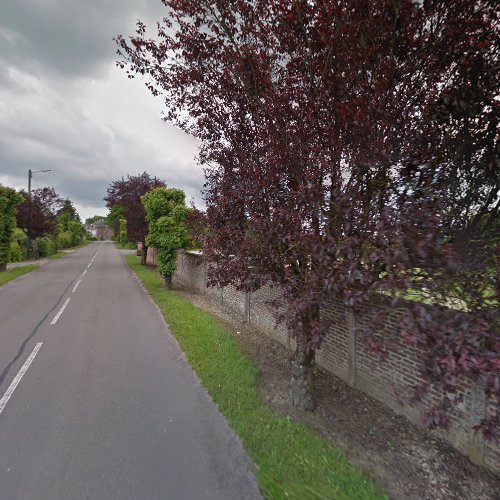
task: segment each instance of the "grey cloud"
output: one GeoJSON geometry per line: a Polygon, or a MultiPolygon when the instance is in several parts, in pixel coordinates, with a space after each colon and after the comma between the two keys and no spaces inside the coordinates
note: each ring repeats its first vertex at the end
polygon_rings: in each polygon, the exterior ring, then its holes
{"type": "Polygon", "coordinates": [[[111,39],[118,34],[132,32],[136,18],[152,19],[161,17],[163,8],[160,1],[146,1],[96,0],[92,1],[70,0],[30,0],[14,1],[4,0],[0,5],[0,59],[12,64],[22,62],[24,67],[32,70],[40,67],[65,75],[98,74],[105,69],[106,63],[117,49],[111,39]]]}
{"type": "Polygon", "coordinates": [[[21,2],[0,0],[0,181],[19,188],[26,185],[27,169],[52,168],[51,174],[35,176],[34,186],[51,185],[63,196],[71,198],[83,211],[83,218],[105,210],[103,197],[110,182],[122,176],[146,171],[166,180],[169,185],[185,189],[188,201],[192,197],[201,204],[200,190],[203,184],[203,173],[194,159],[198,147],[195,140],[161,121],[162,100],[151,97],[140,80],[130,81],[114,64],[116,48],[111,38],[118,33],[129,34],[133,32],[136,18],[140,18],[150,25],[164,14],[161,0],[96,0],[85,2],[77,0],[25,0],[21,2]]]}

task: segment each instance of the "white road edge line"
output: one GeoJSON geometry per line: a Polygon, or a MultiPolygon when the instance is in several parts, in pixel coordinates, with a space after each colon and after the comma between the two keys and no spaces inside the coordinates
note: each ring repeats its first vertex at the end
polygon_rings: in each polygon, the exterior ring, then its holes
{"type": "Polygon", "coordinates": [[[72,290],[73,294],[75,292],[82,280],[80,279],[75,285],[72,290]]]}
{"type": "Polygon", "coordinates": [[[87,272],[87,270],[84,270],[82,274],[82,279],[84,277],[87,272]]]}
{"type": "Polygon", "coordinates": [[[7,404],[12,395],[30,366],[38,352],[43,344],[44,343],[40,342],[36,344],[34,349],[26,361],[21,368],[12,382],[3,396],[0,400],[0,415],[1,415],[7,404]]]}
{"type": "Polygon", "coordinates": [[[59,311],[51,322],[50,324],[53,325],[57,322],[60,316],[61,316],[71,299],[69,298],[68,297],[62,306],[59,311]]]}
{"type": "Polygon", "coordinates": [[[91,266],[92,262],[90,262],[87,267],[87,269],[91,266]]]}

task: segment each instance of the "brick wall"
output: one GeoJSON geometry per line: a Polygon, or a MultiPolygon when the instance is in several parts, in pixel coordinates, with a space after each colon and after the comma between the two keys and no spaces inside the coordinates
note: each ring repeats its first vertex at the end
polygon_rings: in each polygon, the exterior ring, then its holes
{"type": "MultiPolygon", "coordinates": [[[[399,334],[398,310],[386,316],[379,334],[387,339],[389,335],[397,347],[381,365],[376,355],[366,350],[359,338],[359,332],[365,323],[372,321],[369,308],[362,310],[354,316],[339,301],[334,301],[321,314],[330,321],[330,327],[316,357],[317,364],[344,380],[352,386],[372,396],[419,425],[424,405],[418,406],[401,403],[409,400],[413,386],[420,382],[421,359],[425,359],[425,353],[404,341],[399,334]]],[[[221,304],[238,318],[251,323],[260,331],[291,349],[295,346],[290,339],[285,325],[276,323],[276,310],[269,303],[279,295],[279,288],[266,286],[256,292],[249,293],[237,290],[232,286],[220,288],[206,288],[207,266],[202,256],[196,253],[186,252],[179,255],[175,278],[191,289],[208,295],[221,304]]],[[[446,432],[438,432],[441,436],[474,461],[485,465],[490,469],[500,472],[500,447],[484,441],[481,435],[473,432],[472,428],[487,413],[493,413],[495,409],[493,402],[486,401],[480,388],[465,385],[459,389],[465,400],[450,413],[450,429],[446,432]]],[[[438,390],[430,391],[426,405],[439,397],[438,390]]]]}

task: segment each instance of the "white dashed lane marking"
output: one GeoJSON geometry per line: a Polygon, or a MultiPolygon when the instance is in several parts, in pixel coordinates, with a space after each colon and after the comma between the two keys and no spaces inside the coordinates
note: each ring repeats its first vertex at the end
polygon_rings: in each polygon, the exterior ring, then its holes
{"type": "Polygon", "coordinates": [[[36,344],[34,349],[26,361],[17,374],[0,401],[0,415],[1,415],[11,397],[25,374],[29,368],[35,357],[43,344],[44,343],[40,342],[36,344]]]}
{"type": "Polygon", "coordinates": [[[71,299],[69,298],[68,297],[54,318],[51,322],[51,326],[52,325],[56,324],[58,320],[64,311],[71,299]]]}

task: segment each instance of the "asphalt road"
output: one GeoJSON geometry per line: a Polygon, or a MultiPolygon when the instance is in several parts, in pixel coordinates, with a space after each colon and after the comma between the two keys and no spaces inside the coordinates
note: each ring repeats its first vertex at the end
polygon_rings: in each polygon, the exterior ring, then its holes
{"type": "Polygon", "coordinates": [[[205,392],[177,346],[156,308],[124,262],[121,253],[110,243],[97,242],[0,287],[0,500],[117,499],[252,499],[260,497],[252,472],[252,464],[224,418],[205,392]]]}

